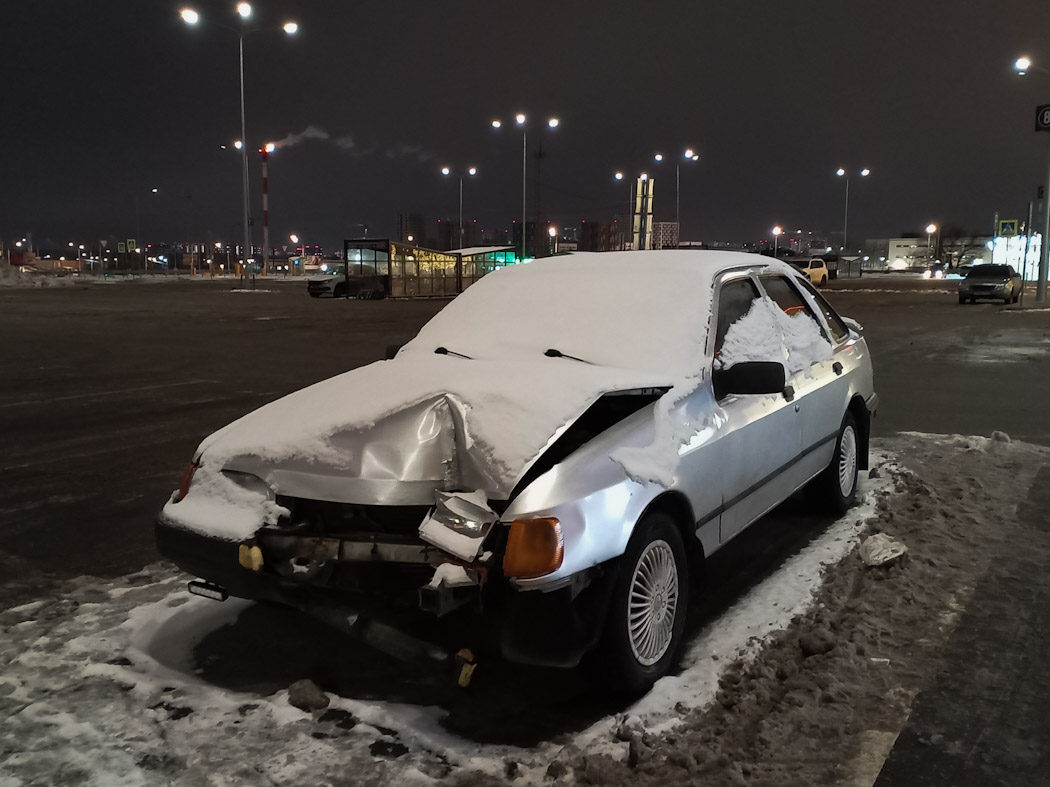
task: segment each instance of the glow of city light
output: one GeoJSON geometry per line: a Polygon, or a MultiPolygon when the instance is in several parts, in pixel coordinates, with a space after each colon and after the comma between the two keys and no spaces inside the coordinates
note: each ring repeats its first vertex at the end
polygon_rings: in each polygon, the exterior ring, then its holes
{"type": "Polygon", "coordinates": [[[190,25],[196,25],[199,21],[199,14],[193,9],[186,8],[180,11],[180,15],[184,22],[190,25]]]}
{"type": "Polygon", "coordinates": [[[242,2],[237,4],[236,8],[237,12],[241,17],[246,19],[250,17],[252,13],[252,8],[250,4],[246,2],[242,2]]]}
{"type": "Polygon", "coordinates": [[[298,25],[295,21],[290,21],[283,24],[283,29],[286,34],[293,35],[298,32],[298,25]]]}

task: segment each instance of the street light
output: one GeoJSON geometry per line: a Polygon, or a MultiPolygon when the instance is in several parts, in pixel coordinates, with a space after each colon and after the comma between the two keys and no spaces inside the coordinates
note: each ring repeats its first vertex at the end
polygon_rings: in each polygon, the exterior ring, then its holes
{"type": "MultiPolygon", "coordinates": [[[[523,113],[517,113],[515,117],[515,122],[522,130],[523,137],[522,158],[522,215],[521,238],[522,246],[520,259],[524,262],[526,250],[526,220],[527,190],[527,116],[523,113]]],[[[548,129],[556,129],[560,124],[560,120],[555,117],[550,117],[547,122],[548,129]]],[[[501,119],[494,119],[491,124],[494,129],[499,130],[503,125],[501,119]]]]}
{"type": "MultiPolygon", "coordinates": [[[[928,236],[928,252],[932,247],[932,235],[938,232],[939,229],[937,224],[931,222],[926,228],[928,236]]],[[[934,258],[936,258],[936,249],[934,249],[934,258]]]]}
{"type": "MultiPolygon", "coordinates": [[[[835,173],[839,178],[845,177],[845,197],[844,220],[843,241],[841,249],[840,256],[845,254],[847,242],[848,221],[849,193],[850,176],[844,168],[840,167],[835,173]]],[[[859,171],[859,175],[863,178],[869,177],[871,169],[865,167],[859,171]]]]}
{"type": "MultiPolygon", "coordinates": [[[[468,168],[465,172],[461,172],[459,176],[459,248],[463,249],[463,237],[464,233],[463,220],[463,185],[464,177],[468,175],[472,177],[477,174],[477,168],[472,166],[468,168]]],[[[443,176],[451,176],[451,169],[447,166],[442,168],[441,172],[443,176]]]]}
{"type": "MultiPolygon", "coordinates": [[[[691,148],[686,148],[681,159],[676,162],[676,199],[675,222],[678,225],[680,221],[680,165],[682,160],[690,162],[695,162],[699,160],[699,155],[691,148]]],[[[664,158],[663,154],[658,152],[654,156],[654,161],[658,163],[662,162],[664,158]]]]}
{"type": "MultiPolygon", "coordinates": [[[[1047,293],[1048,273],[1050,273],[1050,233],[1050,210],[1046,210],[1044,230],[1041,244],[1039,268],[1036,293],[1036,301],[1041,303],[1046,301],[1047,293]]],[[[1024,76],[1029,71],[1034,71],[1044,74],[1050,74],[1048,70],[1034,64],[1028,56],[1022,56],[1015,61],[1014,68],[1020,76],[1024,76]]],[[[1047,182],[1047,194],[1050,195],[1050,171],[1048,171],[1047,182]]],[[[1036,130],[1044,130],[1045,123],[1041,123],[1036,130]]],[[[1027,266],[1027,258],[1024,262],[1027,266]]]]}
{"type": "MultiPolygon", "coordinates": [[[[243,257],[245,267],[242,271],[242,277],[246,276],[243,271],[248,270],[247,277],[253,289],[255,285],[254,271],[250,265],[251,245],[249,210],[249,176],[247,146],[243,141],[247,141],[245,112],[244,61],[244,40],[248,34],[266,29],[256,28],[233,27],[210,20],[211,25],[233,32],[238,36],[239,45],[241,139],[234,145],[242,153],[242,169],[243,175],[242,192],[243,232],[244,238],[243,257]]],[[[202,20],[197,12],[190,7],[180,10],[180,15],[184,22],[192,27],[202,20]]],[[[236,5],[236,11],[243,21],[249,19],[252,14],[252,6],[246,2],[241,2],[236,5]]],[[[298,32],[298,24],[290,21],[285,23],[281,29],[288,35],[298,32]]]]}
{"type": "Polygon", "coordinates": [[[783,229],[779,225],[772,227],[772,234],[774,238],[774,258],[777,258],[778,254],[778,242],[779,236],[783,233],[783,229]]]}

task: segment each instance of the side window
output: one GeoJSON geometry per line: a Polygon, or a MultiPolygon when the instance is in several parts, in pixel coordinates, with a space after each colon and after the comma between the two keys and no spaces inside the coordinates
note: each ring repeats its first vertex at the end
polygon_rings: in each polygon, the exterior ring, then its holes
{"type": "Polygon", "coordinates": [[[728,282],[721,286],[718,296],[718,309],[714,353],[716,357],[720,354],[728,331],[731,325],[747,314],[753,303],[758,297],[758,293],[754,283],[747,278],[728,282]]]}
{"type": "Polygon", "coordinates": [[[817,261],[811,261],[809,265],[810,269],[818,269],[821,267],[821,263],[817,261]]]}
{"type": "Polygon", "coordinates": [[[849,330],[843,321],[831,307],[819,292],[807,282],[803,281],[802,284],[813,297],[828,323],[835,343],[845,340],[849,335],[849,330]]]}
{"type": "Polygon", "coordinates": [[[761,276],[761,283],[769,296],[789,317],[803,312],[813,318],[812,312],[799,291],[785,276],[761,276]]]}

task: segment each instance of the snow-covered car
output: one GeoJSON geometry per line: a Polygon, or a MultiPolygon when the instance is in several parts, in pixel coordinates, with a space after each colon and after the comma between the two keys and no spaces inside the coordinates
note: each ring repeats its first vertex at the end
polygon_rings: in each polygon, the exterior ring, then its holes
{"type": "Polygon", "coordinates": [[[308,294],[315,298],[324,295],[330,295],[334,297],[345,297],[347,293],[346,273],[344,265],[323,265],[319,275],[310,276],[307,281],[308,294]]]}
{"type": "Polygon", "coordinates": [[[705,559],[803,486],[822,507],[841,513],[854,501],[858,468],[867,468],[869,424],[877,403],[869,353],[858,324],[841,319],[804,277],[782,262],[745,254],[704,251],[575,254],[501,269],[482,278],[430,320],[393,358],[342,374],[266,405],[204,439],[156,523],[159,550],[202,581],[190,586],[198,594],[278,601],[301,607],[338,601],[348,620],[446,615],[471,621],[512,662],[570,667],[595,648],[624,691],[641,692],[671,667],[683,630],[691,581],[705,559]]]}
{"type": "Polygon", "coordinates": [[[1020,298],[1023,285],[1021,277],[1012,266],[999,264],[984,264],[973,266],[959,285],[958,295],[960,304],[975,302],[980,298],[1001,300],[1005,303],[1017,303],[1020,298]]]}
{"type": "Polygon", "coordinates": [[[790,263],[804,275],[808,278],[811,283],[822,286],[826,284],[829,278],[829,270],[826,261],[820,258],[806,258],[808,259],[790,260],[790,263]]]}

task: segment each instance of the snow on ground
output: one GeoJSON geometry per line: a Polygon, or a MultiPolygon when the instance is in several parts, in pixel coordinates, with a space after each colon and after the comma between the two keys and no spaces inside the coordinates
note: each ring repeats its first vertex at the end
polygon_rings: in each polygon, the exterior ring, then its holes
{"type": "Polygon", "coordinates": [[[0,288],[31,288],[54,287],[65,287],[74,285],[74,279],[68,276],[47,275],[22,272],[19,268],[0,261],[0,288]]]}
{"type": "MultiPolygon", "coordinates": [[[[60,592],[0,615],[0,785],[305,784],[429,784],[449,777],[466,784],[544,784],[554,780],[648,787],[703,778],[704,785],[870,784],[908,712],[912,698],[938,664],[936,656],[988,561],[1009,562],[1013,550],[1032,548],[1017,510],[1036,474],[1050,464],[1050,450],[1013,442],[1002,432],[987,438],[906,433],[881,444],[859,506],[815,535],[763,579],[752,580],[745,592],[731,594],[684,646],[680,670],[632,705],[618,705],[567,733],[552,734],[536,745],[483,744],[451,732],[442,707],[331,694],[328,707],[308,713],[290,705],[288,691],[228,691],[207,680],[196,647],[254,609],[244,601],[217,603],[188,595],[183,576],[162,564],[110,582],[84,578],[60,592]],[[888,567],[867,568],[854,549],[864,532],[883,532],[905,543],[908,555],[888,567]]],[[[498,714],[508,700],[500,695],[472,697],[498,714]]],[[[285,684],[303,676],[289,668],[285,684]]],[[[772,525],[792,527],[790,516],[772,525]]]]}

